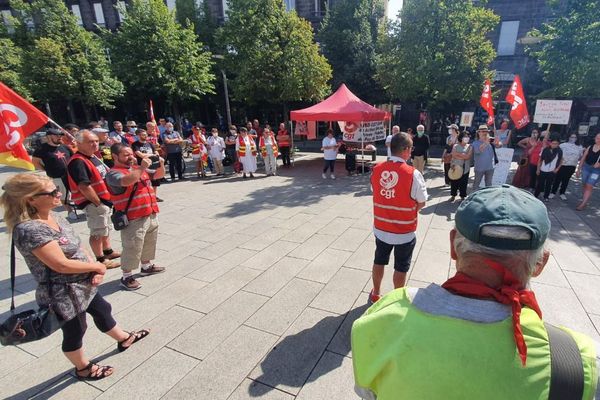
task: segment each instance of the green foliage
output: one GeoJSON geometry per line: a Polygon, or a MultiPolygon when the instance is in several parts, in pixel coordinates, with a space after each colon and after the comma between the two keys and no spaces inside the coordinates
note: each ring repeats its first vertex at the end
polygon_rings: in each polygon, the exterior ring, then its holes
{"type": "Polygon", "coordinates": [[[211,54],[203,50],[203,44],[198,42],[192,26],[183,27],[176,22],[173,13],[169,11],[162,0],[133,0],[126,10],[123,10],[124,20],[118,31],[113,34],[105,31],[105,36],[113,54],[124,54],[126,57],[113,57],[113,66],[118,77],[125,83],[129,90],[141,93],[147,96],[163,96],[173,103],[189,99],[200,99],[203,95],[214,92],[214,76],[211,72],[212,63],[211,54]]]}
{"type": "Polygon", "coordinates": [[[318,47],[314,41],[312,29],[308,21],[298,17],[296,13],[286,11],[281,0],[229,0],[228,19],[218,35],[218,43],[224,48],[229,49],[226,55],[226,63],[232,75],[233,96],[238,100],[250,104],[270,103],[275,104],[297,101],[313,101],[321,99],[331,90],[327,83],[331,77],[331,68],[323,55],[319,53],[318,47]]]}
{"type": "Polygon", "coordinates": [[[5,84],[25,98],[30,99],[30,93],[22,79],[23,55],[22,49],[16,46],[10,38],[0,38],[0,53],[3,57],[3,61],[0,65],[0,81],[5,84]]]}
{"type": "Polygon", "coordinates": [[[370,103],[384,102],[385,97],[383,90],[375,78],[376,69],[375,58],[377,47],[378,34],[384,22],[384,5],[382,0],[344,0],[336,3],[327,13],[318,36],[324,54],[333,68],[333,75],[332,84],[335,89],[342,83],[346,83],[353,92],[362,99],[370,103]]]}
{"type": "Polygon", "coordinates": [[[15,40],[24,47],[27,70],[25,80],[34,98],[45,101],[60,99],[78,100],[87,106],[113,107],[114,101],[123,94],[123,85],[113,77],[103,44],[99,37],[79,26],[75,17],[66,7],[62,0],[37,0],[29,4],[17,0],[11,2],[11,6],[20,12],[15,25],[15,40]],[[36,21],[35,29],[27,29],[27,19],[32,19],[36,21]]]}
{"type": "Polygon", "coordinates": [[[377,59],[377,78],[393,98],[403,101],[422,102],[432,109],[453,109],[461,103],[471,102],[479,96],[484,79],[490,76],[489,64],[496,57],[493,45],[485,36],[499,23],[499,18],[491,10],[473,4],[472,0],[405,0],[400,16],[402,22],[390,23],[390,30],[382,40],[382,50],[377,59]]]}
{"type": "Polygon", "coordinates": [[[180,24],[185,27],[192,26],[196,26],[199,21],[199,11],[195,0],[176,0],[175,5],[175,13],[176,21],[180,24]]]}
{"type": "Polygon", "coordinates": [[[529,46],[529,53],[536,58],[545,81],[551,87],[539,96],[575,97],[600,97],[600,0],[574,0],[555,5],[562,7],[557,12],[557,18],[551,22],[543,25],[539,30],[535,30],[529,34],[540,38],[540,43],[529,46]]]}

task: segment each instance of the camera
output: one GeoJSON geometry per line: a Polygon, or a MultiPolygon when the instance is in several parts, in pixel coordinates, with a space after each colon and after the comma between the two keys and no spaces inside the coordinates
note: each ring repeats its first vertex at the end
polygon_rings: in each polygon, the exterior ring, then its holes
{"type": "Polygon", "coordinates": [[[148,158],[152,161],[152,163],[149,167],[149,169],[155,170],[159,168],[160,166],[160,157],[157,155],[153,155],[148,158]]]}

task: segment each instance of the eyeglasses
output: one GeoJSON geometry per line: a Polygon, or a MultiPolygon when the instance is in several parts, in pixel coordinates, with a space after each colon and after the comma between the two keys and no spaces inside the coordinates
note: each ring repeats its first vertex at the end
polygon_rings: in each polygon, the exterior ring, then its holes
{"type": "Polygon", "coordinates": [[[60,190],[57,188],[56,187],[53,191],[49,192],[44,192],[38,193],[33,195],[33,197],[45,196],[58,197],[60,193],[60,190]]]}

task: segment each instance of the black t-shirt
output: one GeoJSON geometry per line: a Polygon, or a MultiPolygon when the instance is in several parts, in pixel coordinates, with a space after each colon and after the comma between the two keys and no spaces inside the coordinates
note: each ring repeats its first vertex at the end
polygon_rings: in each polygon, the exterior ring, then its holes
{"type": "Polygon", "coordinates": [[[61,178],[66,176],[68,162],[72,154],[71,150],[65,145],[53,146],[45,142],[42,146],[33,153],[33,157],[41,159],[47,175],[52,178],[61,178]]]}
{"type": "MultiPolygon", "coordinates": [[[[77,184],[84,183],[91,184],[91,172],[88,168],[84,161],[79,159],[75,159],[68,164],[68,171],[69,175],[73,180],[77,184]]],[[[91,161],[98,171],[103,179],[105,178],[108,171],[107,167],[101,160],[96,157],[89,157],[81,153],[80,154],[84,157],[91,161]]],[[[86,201],[78,207],[83,208],[91,203],[86,201]]],[[[101,200],[103,203],[109,206],[113,205],[108,201],[101,200]]]]}
{"type": "Polygon", "coordinates": [[[102,160],[107,167],[111,168],[114,166],[114,162],[112,156],[111,149],[110,151],[110,146],[105,143],[99,143],[99,150],[98,152],[101,157],[102,160]]]}
{"type": "Polygon", "coordinates": [[[415,135],[413,139],[413,145],[412,156],[426,156],[428,150],[430,146],[429,136],[424,134],[420,137],[417,136],[419,135],[415,135]]]}
{"type": "MultiPolygon", "coordinates": [[[[156,153],[154,147],[151,143],[147,142],[143,143],[137,141],[133,143],[131,147],[134,152],[138,151],[144,154],[148,154],[151,155],[156,153]]],[[[138,165],[141,164],[141,158],[136,155],[136,158],[138,162],[138,165]]]]}

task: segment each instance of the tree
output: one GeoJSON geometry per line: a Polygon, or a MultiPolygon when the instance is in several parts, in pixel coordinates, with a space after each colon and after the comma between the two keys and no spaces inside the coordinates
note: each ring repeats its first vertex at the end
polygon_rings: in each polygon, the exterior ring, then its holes
{"type": "Polygon", "coordinates": [[[226,63],[232,76],[233,96],[238,100],[251,105],[264,103],[284,105],[284,113],[287,102],[296,101],[315,101],[321,99],[331,90],[327,83],[331,76],[331,69],[325,57],[319,53],[318,47],[314,41],[312,29],[308,21],[298,17],[296,13],[286,11],[282,0],[230,0],[229,5],[228,19],[218,35],[218,42],[227,50],[226,63]]]}
{"type": "Polygon", "coordinates": [[[471,102],[479,97],[484,79],[492,74],[488,67],[495,56],[494,46],[485,36],[499,23],[499,17],[489,10],[481,6],[477,6],[470,0],[405,0],[400,16],[400,22],[390,23],[390,30],[383,38],[382,51],[377,60],[377,78],[393,99],[421,103],[432,109],[454,109],[461,103],[471,102]]]}
{"type": "MultiPolygon", "coordinates": [[[[18,11],[19,16],[16,20],[15,29],[15,40],[24,47],[27,70],[25,81],[34,98],[46,102],[67,99],[71,104],[74,100],[81,102],[86,113],[86,119],[91,119],[90,107],[99,106],[113,109],[115,100],[122,96],[123,85],[112,75],[103,44],[99,37],[79,26],[75,17],[61,0],[40,0],[30,3],[25,3],[21,0],[11,1],[11,6],[18,11]],[[32,20],[36,22],[34,29],[27,29],[27,20],[32,20]]],[[[75,120],[72,113],[70,119],[75,120]]]]}
{"type": "Polygon", "coordinates": [[[127,9],[123,10],[124,20],[118,31],[113,34],[105,31],[104,34],[113,54],[126,54],[126,57],[113,57],[113,65],[117,75],[131,91],[142,93],[148,98],[154,96],[164,96],[174,108],[175,115],[179,116],[178,107],[182,101],[193,99],[199,100],[203,95],[214,92],[214,76],[211,72],[212,62],[210,53],[203,50],[203,44],[198,42],[192,26],[184,27],[175,22],[174,14],[170,12],[162,0],[133,0],[127,9]],[[135,68],[132,68],[132,59],[135,63],[135,68]]]}
{"type": "Polygon", "coordinates": [[[192,26],[197,26],[199,21],[199,10],[195,0],[175,0],[175,15],[176,21],[180,24],[185,27],[192,26]]]}
{"type": "Polygon", "coordinates": [[[549,89],[539,95],[544,96],[573,97],[600,97],[600,32],[600,0],[573,0],[560,4],[561,10],[557,9],[556,18],[550,22],[542,25],[541,29],[532,31],[528,34],[539,39],[539,43],[530,46],[528,50],[531,55],[536,58],[545,81],[549,85],[549,89]]]}
{"type": "Polygon", "coordinates": [[[378,38],[378,34],[384,21],[384,5],[382,0],[347,0],[336,3],[327,13],[318,36],[324,54],[333,68],[333,86],[337,87],[342,83],[346,83],[358,97],[370,103],[382,102],[385,98],[383,90],[375,78],[376,69],[375,58],[378,38]]]}
{"type": "Polygon", "coordinates": [[[22,49],[16,46],[11,39],[0,37],[0,52],[3,56],[3,61],[0,65],[0,81],[5,84],[25,98],[31,100],[31,96],[30,93],[22,79],[23,73],[23,53],[22,49]]]}

